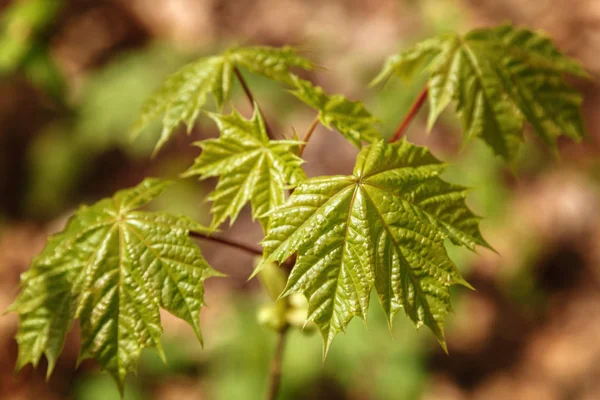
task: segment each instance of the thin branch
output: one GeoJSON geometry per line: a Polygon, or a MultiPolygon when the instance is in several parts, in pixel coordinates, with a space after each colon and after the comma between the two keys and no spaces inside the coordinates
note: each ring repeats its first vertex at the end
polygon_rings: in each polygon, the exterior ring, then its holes
{"type": "Polygon", "coordinates": [[[428,95],[428,87],[426,86],[422,91],[411,107],[408,113],[394,134],[389,141],[390,143],[394,142],[398,140],[402,137],[410,123],[414,118],[424,103],[428,95]]]}
{"type": "Polygon", "coordinates": [[[189,234],[192,237],[203,240],[210,241],[238,249],[246,252],[251,254],[261,256],[263,253],[261,249],[227,239],[208,235],[203,233],[190,231],[189,234]]]}
{"type": "Polygon", "coordinates": [[[272,360],[270,373],[268,383],[268,388],[266,400],[276,400],[278,396],[281,381],[282,369],[282,364],[287,334],[289,326],[285,325],[278,333],[278,339],[274,355],[272,360]]]}
{"type": "Polygon", "coordinates": [[[255,103],[254,98],[247,84],[240,71],[237,67],[234,67],[233,70],[249,101],[252,108],[253,109],[254,109],[254,105],[255,103]]]}
{"type": "Polygon", "coordinates": [[[233,70],[239,82],[242,87],[245,94],[249,101],[253,111],[255,106],[256,105],[263,118],[268,137],[273,140],[274,138],[272,131],[268,123],[265,118],[261,108],[255,100],[252,94],[246,81],[243,77],[240,71],[237,67],[234,67],[233,70]]]}
{"type": "Polygon", "coordinates": [[[309,127],[306,132],[303,139],[302,139],[304,143],[299,146],[298,151],[298,156],[301,157],[305,148],[313,133],[320,122],[318,114],[314,119],[309,127]]]}

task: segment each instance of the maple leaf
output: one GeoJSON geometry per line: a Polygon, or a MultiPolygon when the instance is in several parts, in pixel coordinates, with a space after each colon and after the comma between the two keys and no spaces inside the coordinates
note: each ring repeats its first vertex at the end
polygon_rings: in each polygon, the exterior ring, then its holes
{"type": "Polygon", "coordinates": [[[303,160],[291,151],[303,142],[295,140],[269,140],[263,119],[257,106],[253,115],[250,120],[245,120],[235,109],[230,116],[209,114],[219,127],[220,138],[201,141],[195,144],[203,150],[191,168],[183,174],[187,177],[197,175],[202,179],[219,176],[219,180],[215,190],[207,197],[213,201],[211,211],[213,215],[212,228],[216,228],[228,218],[232,225],[243,206],[250,200],[253,218],[258,218],[266,232],[269,218],[264,215],[273,208],[282,204],[285,200],[286,188],[305,179],[305,174],[301,167],[303,160]]]}
{"type": "Polygon", "coordinates": [[[356,316],[366,319],[371,290],[374,286],[391,327],[393,316],[402,307],[417,327],[424,324],[430,328],[445,349],[443,327],[444,319],[450,308],[449,286],[459,283],[468,286],[447,254],[444,245],[445,238],[471,249],[478,245],[489,247],[479,232],[479,220],[464,203],[467,191],[464,187],[448,183],[438,177],[445,167],[425,149],[402,141],[391,144],[380,141],[362,149],[358,156],[353,175],[312,178],[299,184],[286,203],[270,212],[271,227],[263,242],[265,250],[263,265],[270,262],[283,262],[297,251],[297,258],[282,296],[295,292],[303,293],[309,301],[308,321],[314,321],[323,335],[325,355],[334,337],[356,316]]]}
{"type": "Polygon", "coordinates": [[[362,146],[362,142],[372,142],[382,137],[374,127],[377,120],[365,107],[363,103],[358,101],[352,101],[342,95],[327,95],[320,86],[315,86],[310,82],[293,76],[294,84],[296,89],[291,91],[297,98],[318,111],[319,122],[329,129],[333,126],[337,130],[354,145],[359,148],[362,146]]]}
{"type": "Polygon", "coordinates": [[[146,179],[136,187],[119,191],[111,198],[104,199],[91,206],[82,206],[69,221],[63,231],[50,237],[46,246],[22,278],[20,295],[10,309],[20,315],[20,326],[16,336],[19,347],[17,370],[31,362],[35,367],[44,353],[48,361],[48,377],[51,373],[64,344],[66,334],[72,326],[75,319],[79,320],[82,340],[79,360],[92,356],[114,377],[122,393],[124,381],[128,372],[136,370],[141,351],[145,347],[155,347],[164,360],[160,339],[162,331],[159,313],[161,307],[189,323],[200,341],[199,311],[203,303],[203,282],[206,278],[218,275],[208,264],[189,236],[190,231],[207,231],[203,227],[184,217],[164,213],[135,211],[162,193],[169,183],[156,179],[146,179]]]}
{"type": "Polygon", "coordinates": [[[427,128],[431,129],[438,117],[452,101],[456,101],[456,111],[462,123],[466,138],[479,136],[499,155],[509,161],[514,158],[522,142],[523,122],[527,120],[540,137],[551,147],[555,148],[557,137],[563,134],[577,141],[583,137],[584,131],[580,109],[581,95],[567,84],[563,75],[570,74],[581,77],[589,76],[578,63],[560,53],[548,38],[526,29],[516,29],[508,24],[499,27],[474,30],[465,35],[445,34],[427,40],[404,52],[389,58],[374,83],[380,82],[395,74],[405,79],[413,77],[419,70],[425,68],[429,73],[428,85],[430,109],[427,128]]]}
{"type": "Polygon", "coordinates": [[[208,95],[212,94],[218,107],[221,108],[229,96],[231,87],[234,69],[240,67],[245,68],[252,72],[283,83],[292,84],[291,68],[300,68],[309,70],[314,67],[313,63],[297,54],[295,50],[288,46],[277,48],[262,46],[242,48],[232,48],[227,50],[221,55],[202,58],[183,67],[166,79],[162,85],[146,102],[142,108],[140,115],[131,130],[134,138],[147,126],[154,120],[163,115],[163,126],[160,138],[155,148],[154,154],[168,141],[177,126],[183,122],[190,132],[200,112],[207,100],[208,95]]]}

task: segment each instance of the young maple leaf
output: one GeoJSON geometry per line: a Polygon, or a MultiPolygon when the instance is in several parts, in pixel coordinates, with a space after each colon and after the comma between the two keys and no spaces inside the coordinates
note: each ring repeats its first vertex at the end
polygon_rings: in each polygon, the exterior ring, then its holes
{"type": "Polygon", "coordinates": [[[286,189],[291,185],[295,185],[306,178],[301,166],[303,160],[291,151],[303,142],[295,140],[269,140],[264,121],[257,106],[254,113],[250,120],[246,120],[235,110],[229,115],[208,114],[217,123],[220,133],[220,138],[201,141],[195,144],[203,150],[191,168],[183,174],[187,177],[197,175],[204,179],[218,176],[219,180],[215,190],[207,197],[213,201],[211,211],[213,215],[212,228],[216,228],[228,218],[232,225],[245,204],[250,201],[252,208],[252,216],[259,219],[265,231],[268,229],[269,218],[264,214],[285,201],[286,189]]]}
{"type": "Polygon", "coordinates": [[[186,218],[165,213],[136,211],[161,193],[169,183],[156,179],[146,179],[136,187],[119,191],[111,198],[104,199],[91,206],[82,206],[70,220],[63,231],[50,237],[46,246],[22,278],[20,295],[9,310],[19,314],[20,326],[16,336],[19,347],[17,370],[31,362],[36,367],[43,353],[48,360],[48,377],[51,373],[64,344],[66,334],[71,328],[75,319],[79,320],[82,341],[79,360],[92,356],[116,381],[122,394],[125,377],[128,372],[136,371],[141,350],[147,347],[156,348],[164,359],[160,338],[162,329],[159,312],[160,307],[189,323],[200,341],[199,313],[203,302],[203,282],[206,278],[219,275],[208,264],[189,236],[190,231],[205,232],[205,228],[186,218]]]}
{"type": "Polygon", "coordinates": [[[583,77],[589,76],[578,63],[560,53],[548,38],[526,29],[517,29],[507,24],[499,27],[475,30],[465,35],[444,34],[420,43],[414,47],[388,59],[383,69],[373,83],[378,83],[395,74],[407,80],[424,68],[429,72],[428,88],[430,108],[428,126],[430,130],[438,117],[452,101],[456,101],[456,111],[462,123],[466,138],[480,137],[499,155],[508,161],[513,160],[522,142],[522,132],[524,120],[528,121],[539,136],[553,149],[556,145],[556,140],[561,133],[578,142],[583,136],[584,131],[580,108],[582,100],[581,95],[569,86],[562,75],[567,74],[583,77]]]}
{"type": "Polygon", "coordinates": [[[154,151],[155,155],[172,135],[176,127],[183,122],[190,132],[208,97],[211,92],[219,109],[229,97],[234,68],[242,67],[273,80],[291,85],[293,84],[291,69],[298,68],[310,70],[315,67],[312,62],[298,55],[294,49],[288,46],[277,48],[259,46],[244,48],[232,48],[217,56],[206,57],[185,66],[167,78],[160,88],[150,97],[142,108],[140,115],[131,130],[134,138],[147,126],[154,120],[163,115],[163,129],[154,151]]]}
{"type": "Polygon", "coordinates": [[[297,258],[282,296],[295,292],[303,293],[309,301],[308,320],[316,323],[323,337],[325,355],[335,336],[344,329],[355,315],[366,319],[371,290],[374,285],[390,325],[396,312],[402,307],[417,327],[425,324],[432,330],[445,349],[444,319],[450,308],[449,286],[459,283],[468,286],[447,254],[444,245],[445,238],[473,250],[478,245],[489,247],[479,232],[479,219],[465,205],[466,188],[445,182],[438,177],[445,167],[424,148],[412,145],[404,140],[391,144],[380,141],[362,149],[358,156],[353,175],[321,177],[307,180],[298,185],[287,202],[270,213],[271,225],[263,243],[265,249],[264,263],[283,262],[296,252],[297,258]]]}

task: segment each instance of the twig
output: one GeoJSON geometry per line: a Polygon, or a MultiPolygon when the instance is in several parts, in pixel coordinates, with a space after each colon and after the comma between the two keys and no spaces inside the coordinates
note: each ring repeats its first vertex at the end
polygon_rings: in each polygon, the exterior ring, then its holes
{"type": "Polygon", "coordinates": [[[253,111],[255,106],[256,105],[263,118],[268,137],[273,140],[274,138],[272,131],[268,123],[265,118],[261,108],[255,100],[247,84],[240,71],[237,67],[234,67],[233,70],[239,82],[242,87],[245,94],[249,101],[253,111]]]}
{"type": "Polygon", "coordinates": [[[246,82],[241,73],[237,67],[234,67],[233,70],[249,101],[252,108],[254,109],[254,105],[255,103],[254,98],[246,82]]]}
{"type": "Polygon", "coordinates": [[[420,109],[424,103],[428,95],[428,90],[427,85],[422,91],[411,107],[408,113],[394,134],[389,141],[391,143],[396,141],[400,139],[409,125],[420,109]]]}
{"type": "Polygon", "coordinates": [[[298,151],[298,156],[301,157],[305,148],[313,133],[320,122],[318,114],[314,119],[309,127],[306,132],[303,139],[302,139],[304,143],[299,146],[298,151]]]}
{"type": "Polygon", "coordinates": [[[199,239],[210,241],[238,249],[246,252],[251,254],[260,256],[263,252],[259,249],[248,245],[226,239],[208,235],[203,233],[190,231],[189,234],[192,237],[199,239]]]}
{"type": "Polygon", "coordinates": [[[281,381],[282,369],[282,364],[287,334],[289,328],[286,324],[278,333],[278,339],[274,355],[272,361],[268,384],[268,388],[266,400],[276,400],[278,395],[281,381]]]}

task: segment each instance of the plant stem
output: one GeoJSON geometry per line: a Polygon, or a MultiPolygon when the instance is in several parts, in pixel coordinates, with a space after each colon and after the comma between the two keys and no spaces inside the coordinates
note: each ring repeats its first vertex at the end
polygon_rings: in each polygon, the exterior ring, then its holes
{"type": "Polygon", "coordinates": [[[210,241],[238,249],[246,252],[251,254],[260,256],[263,252],[259,249],[248,245],[226,239],[212,236],[203,233],[191,231],[188,234],[192,237],[203,240],[210,241]]]}
{"type": "Polygon", "coordinates": [[[246,82],[241,73],[237,67],[234,67],[233,70],[249,101],[252,108],[253,109],[254,109],[254,105],[255,103],[254,98],[246,82]]]}
{"type": "Polygon", "coordinates": [[[268,384],[268,388],[266,400],[276,400],[278,395],[281,381],[282,368],[282,364],[287,334],[289,328],[286,324],[278,333],[278,339],[274,355],[271,363],[271,367],[268,384]]]}
{"type": "Polygon", "coordinates": [[[301,157],[305,148],[313,133],[320,122],[318,114],[312,122],[305,134],[303,139],[302,139],[304,143],[299,146],[298,151],[298,156],[301,157]]]}
{"type": "Polygon", "coordinates": [[[426,85],[420,94],[411,107],[408,113],[394,134],[390,139],[389,142],[392,143],[400,139],[405,132],[410,123],[414,118],[424,103],[428,95],[428,88],[426,85]]]}
{"type": "Polygon", "coordinates": [[[258,104],[255,100],[250,90],[248,85],[240,71],[237,67],[234,67],[233,70],[239,82],[242,87],[245,94],[254,112],[255,104],[263,118],[268,137],[271,139],[274,139],[271,128],[268,123],[264,117],[264,114],[258,104]]]}

